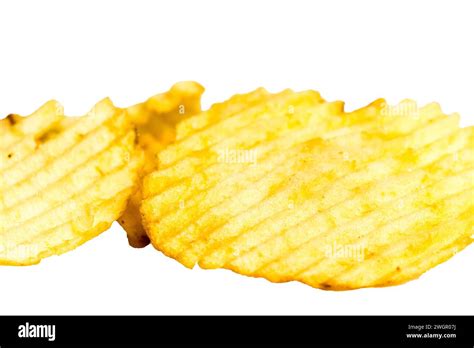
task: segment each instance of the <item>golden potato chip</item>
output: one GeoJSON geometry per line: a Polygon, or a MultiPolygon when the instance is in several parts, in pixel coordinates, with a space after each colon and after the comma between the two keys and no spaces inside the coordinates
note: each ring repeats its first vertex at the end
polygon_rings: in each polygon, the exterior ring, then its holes
{"type": "MultiPolygon", "coordinates": [[[[138,143],[145,153],[145,162],[140,171],[140,183],[142,177],[156,169],[156,154],[166,145],[174,141],[177,123],[201,111],[200,100],[204,88],[196,82],[178,82],[168,92],[151,97],[146,102],[127,108],[128,115],[137,128],[138,136],[138,143]]],[[[126,231],[130,245],[136,247],[143,247],[149,244],[149,240],[142,226],[141,216],[139,210],[139,206],[142,199],[141,186],[139,185],[130,200],[125,211],[118,221],[126,231]]]]}
{"type": "Polygon", "coordinates": [[[15,265],[28,265],[37,263],[43,258],[71,250],[104,231],[121,215],[138,180],[138,169],[143,163],[142,151],[135,148],[135,132],[127,114],[122,110],[114,107],[110,100],[104,99],[96,105],[87,116],[72,118],[64,117],[61,105],[54,101],[48,102],[30,116],[24,117],[12,115],[1,121],[0,131],[0,264],[15,265]]]}
{"type": "Polygon", "coordinates": [[[273,282],[298,281],[320,288],[336,290],[399,284],[418,277],[428,269],[445,260],[472,242],[474,191],[474,127],[459,129],[459,115],[445,115],[435,102],[419,109],[414,101],[407,100],[392,108],[380,99],[364,108],[347,113],[340,102],[325,102],[315,91],[296,93],[288,91],[273,95],[258,89],[260,97],[228,114],[210,116],[207,112],[193,116],[178,126],[177,141],[160,152],[158,170],[146,176],[143,183],[144,197],[141,208],[146,230],[155,248],[191,268],[197,263],[204,268],[226,268],[245,275],[265,278],[273,282]]]}

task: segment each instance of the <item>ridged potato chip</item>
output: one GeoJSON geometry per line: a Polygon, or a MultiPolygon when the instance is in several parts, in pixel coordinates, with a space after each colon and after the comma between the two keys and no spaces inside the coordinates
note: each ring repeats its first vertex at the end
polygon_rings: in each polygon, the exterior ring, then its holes
{"type": "MultiPolygon", "coordinates": [[[[126,110],[133,123],[137,128],[138,136],[138,144],[144,150],[145,156],[145,162],[140,171],[140,175],[139,184],[142,177],[156,169],[156,155],[165,146],[174,141],[176,132],[176,125],[181,121],[201,111],[200,99],[204,89],[200,84],[190,81],[185,81],[174,84],[168,92],[156,95],[148,99],[147,101],[128,108],[126,110]]],[[[139,208],[142,198],[141,185],[137,185],[137,190],[133,193],[125,211],[118,221],[126,231],[130,245],[136,247],[143,247],[149,244],[149,240],[143,228],[139,208]]]]}
{"type": "Polygon", "coordinates": [[[0,122],[0,264],[13,265],[25,265],[36,264],[43,258],[71,250],[104,231],[121,215],[138,180],[138,171],[143,163],[143,154],[135,145],[136,137],[134,127],[124,110],[116,108],[108,98],[96,104],[87,116],[73,118],[65,117],[61,105],[54,101],[48,102],[30,116],[11,115],[0,122]]]}
{"type": "Polygon", "coordinates": [[[345,112],[342,102],[326,102],[314,91],[296,93],[288,90],[274,95],[260,89],[246,95],[237,96],[179,124],[175,143],[160,151],[158,169],[145,177],[143,185],[144,198],[141,207],[145,227],[154,247],[192,269],[197,263],[203,268],[226,268],[245,275],[265,278],[274,282],[299,281],[318,288],[338,290],[395,285],[414,279],[432,267],[449,258],[472,242],[474,191],[474,127],[459,129],[459,115],[445,115],[436,103],[419,108],[414,101],[407,100],[391,108],[382,99],[354,112],[345,112]]]}

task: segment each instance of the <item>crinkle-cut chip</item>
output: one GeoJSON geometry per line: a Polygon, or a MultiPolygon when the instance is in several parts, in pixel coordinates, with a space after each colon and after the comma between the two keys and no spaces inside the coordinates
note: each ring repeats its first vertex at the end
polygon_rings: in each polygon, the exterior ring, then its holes
{"type": "MultiPolygon", "coordinates": [[[[257,150],[260,158],[274,147],[284,148],[290,146],[295,138],[301,141],[313,137],[314,129],[319,128],[320,118],[324,119],[324,124],[330,124],[336,122],[335,118],[327,116],[340,112],[342,108],[342,102],[324,103],[318,93],[311,91],[300,93],[293,93],[290,89],[274,95],[267,94],[260,98],[260,102],[238,111],[230,104],[238,103],[240,108],[244,104],[240,98],[233,98],[219,106],[218,110],[227,110],[228,113],[219,112],[220,116],[216,117],[220,122],[203,127],[164,149],[159,155],[160,170],[153,173],[146,178],[150,185],[144,184],[145,195],[157,194],[161,189],[178,182],[186,185],[186,179],[191,177],[191,173],[202,173],[204,168],[211,165],[221,174],[225,175],[235,170],[235,166],[226,166],[226,158],[236,153],[240,148],[253,146],[253,150],[257,150]],[[293,130],[300,132],[297,137],[278,137],[279,134],[286,133],[293,130]],[[274,143],[267,147],[262,139],[274,137],[274,143]],[[271,113],[277,111],[279,116],[273,118],[271,113]],[[308,106],[314,111],[315,116],[308,112],[308,106]],[[258,117],[265,113],[267,117],[258,117]],[[292,117],[297,112],[298,116],[292,117]]],[[[189,121],[198,120],[201,116],[207,119],[209,114],[215,111],[212,106],[211,109],[189,119],[189,121]]],[[[260,89],[253,92],[261,94],[260,89]]],[[[254,94],[248,93],[249,99],[254,94]]]]}
{"type": "MultiPolygon", "coordinates": [[[[213,123],[194,132],[185,137],[180,137],[180,140],[172,144],[159,153],[159,162],[160,168],[165,168],[170,166],[187,156],[193,154],[200,152],[204,152],[210,147],[220,143],[225,140],[231,139],[235,135],[240,136],[242,131],[253,125],[260,126],[261,130],[269,139],[274,135],[278,135],[279,127],[266,126],[272,124],[275,118],[274,115],[287,120],[287,128],[300,128],[298,124],[308,117],[302,114],[296,112],[306,107],[313,107],[324,102],[318,92],[310,91],[295,93],[290,90],[286,90],[282,92],[274,95],[270,94],[265,98],[256,104],[238,111],[233,110],[231,106],[225,109],[230,112],[225,115],[220,115],[218,122],[213,123]],[[295,114],[300,115],[300,117],[295,117],[295,114]]],[[[208,112],[202,113],[190,119],[189,121],[203,117],[205,118],[208,113],[213,111],[212,107],[208,112]]],[[[232,104],[232,99],[227,102],[232,104]]]]}
{"type": "MultiPolygon", "coordinates": [[[[153,96],[143,103],[135,105],[126,109],[131,120],[136,126],[138,134],[138,144],[144,150],[145,158],[144,164],[140,170],[139,184],[142,177],[156,169],[156,156],[164,146],[174,141],[176,132],[176,125],[180,122],[201,111],[201,98],[204,88],[196,82],[186,81],[177,83],[167,92],[153,96]]],[[[130,246],[136,247],[144,247],[150,243],[143,226],[139,208],[142,198],[141,185],[138,185],[129,202],[126,209],[118,221],[126,231],[130,246]]]]}
{"type": "MultiPolygon", "coordinates": [[[[353,112],[344,112],[342,103],[326,102],[316,93],[285,91],[276,95],[258,89],[245,109],[245,95],[234,97],[242,107],[220,117],[207,111],[192,117],[178,127],[177,141],[159,153],[160,168],[144,178],[144,198],[141,207],[145,227],[154,247],[190,268],[198,264],[203,268],[226,268],[245,275],[265,278],[274,282],[299,281],[318,288],[337,290],[394,285],[414,279],[472,242],[473,224],[472,215],[474,191],[474,127],[459,129],[459,115],[445,115],[436,102],[420,108],[410,99],[390,108],[382,99],[353,112]]],[[[226,101],[219,106],[225,111],[226,101]]]]}
{"type": "Polygon", "coordinates": [[[60,254],[73,249],[106,230],[121,215],[138,180],[138,172],[143,163],[143,153],[135,144],[136,133],[133,126],[124,110],[116,108],[108,98],[96,104],[86,116],[71,118],[64,117],[61,105],[53,101],[47,103],[30,116],[24,117],[13,115],[2,121],[0,142],[0,264],[13,265],[32,265],[49,256],[60,254]]]}
{"type": "Polygon", "coordinates": [[[235,95],[228,100],[227,101],[213,104],[210,109],[199,114],[199,117],[192,117],[177,124],[176,139],[179,140],[195,132],[243,110],[259,103],[271,94],[263,88],[259,88],[251,92],[244,94],[239,94],[235,95]]]}

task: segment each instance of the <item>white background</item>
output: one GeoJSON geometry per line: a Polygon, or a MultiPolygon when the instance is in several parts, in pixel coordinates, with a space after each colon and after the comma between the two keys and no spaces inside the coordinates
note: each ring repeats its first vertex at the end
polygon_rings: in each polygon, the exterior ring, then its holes
{"type": "MultiPolygon", "coordinates": [[[[317,88],[327,100],[343,99],[349,109],[360,107],[379,97],[385,97],[391,104],[409,96],[421,104],[438,100],[446,112],[461,112],[464,125],[474,124],[474,99],[473,2],[465,1],[228,1],[9,1],[0,4],[0,114],[16,113],[28,114],[48,99],[55,98],[64,104],[68,115],[84,114],[99,99],[109,95],[118,106],[129,106],[165,89],[178,80],[195,79],[205,86],[204,107],[237,93],[248,91],[261,85],[275,91],[288,87],[296,89],[317,88]]],[[[325,292],[297,283],[273,284],[261,279],[252,279],[222,270],[213,271],[189,270],[150,247],[142,250],[129,248],[124,232],[118,225],[85,245],[60,257],[51,257],[37,266],[20,268],[0,267],[0,314],[474,314],[473,246],[416,280],[401,286],[379,289],[366,289],[347,292],[325,292]]]]}

